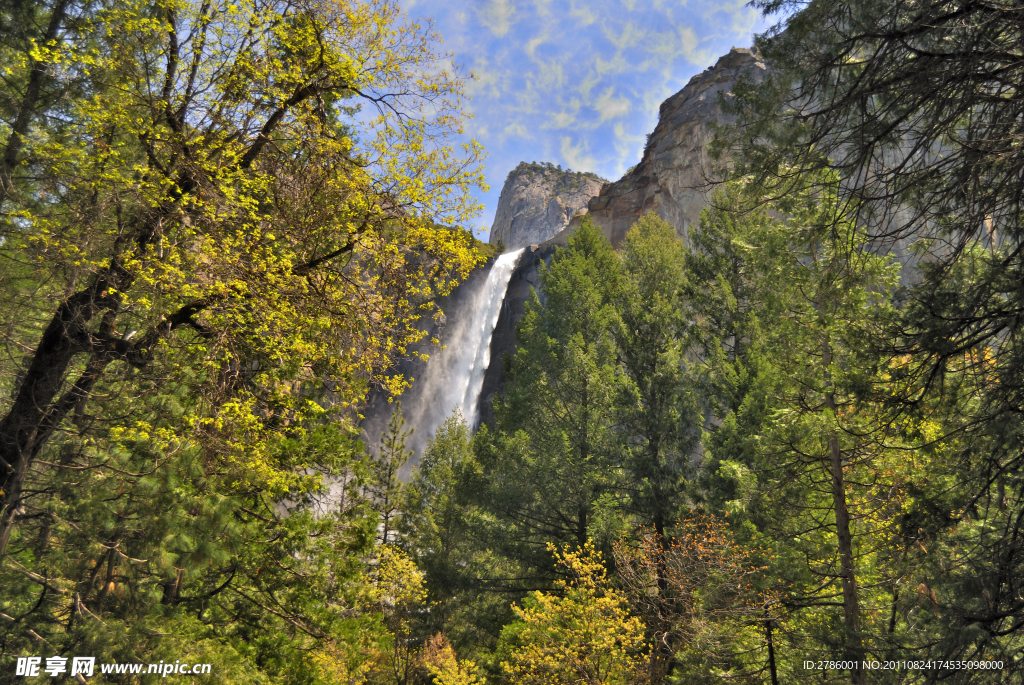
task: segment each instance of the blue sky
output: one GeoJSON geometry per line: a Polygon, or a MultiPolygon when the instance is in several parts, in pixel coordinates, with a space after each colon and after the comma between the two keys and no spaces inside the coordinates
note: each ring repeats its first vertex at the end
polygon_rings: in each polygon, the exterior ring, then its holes
{"type": "Polygon", "coordinates": [[[640,159],[646,135],[654,129],[659,104],[732,47],[750,47],[753,33],[767,26],[757,11],[745,5],[746,0],[589,0],[404,0],[403,7],[412,17],[432,18],[456,64],[477,77],[466,85],[472,98],[467,107],[474,117],[467,125],[467,135],[481,142],[487,151],[486,170],[490,190],[478,196],[486,208],[472,226],[484,240],[493,218],[504,178],[521,161],[549,162],[576,170],[593,172],[614,181],[640,159]]]}

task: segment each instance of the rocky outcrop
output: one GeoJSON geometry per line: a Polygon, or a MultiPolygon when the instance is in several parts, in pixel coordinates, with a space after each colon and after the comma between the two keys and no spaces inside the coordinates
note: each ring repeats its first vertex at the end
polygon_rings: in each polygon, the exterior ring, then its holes
{"type": "MultiPolygon", "coordinates": [[[[588,204],[588,213],[616,247],[621,244],[629,227],[646,212],[653,211],[685,236],[690,226],[696,223],[712,189],[714,180],[706,147],[713,135],[712,125],[726,123],[728,119],[719,103],[719,93],[728,98],[732,86],[742,74],[757,80],[765,72],[765,65],[751,50],[734,48],[712,67],[692,78],[684,88],[660,104],[658,125],[648,139],[641,162],[617,182],[607,185],[588,204]]],[[[578,218],[571,221],[570,232],[580,223],[578,218]]]]}
{"type": "Polygon", "coordinates": [[[593,174],[580,172],[564,171],[549,164],[526,163],[522,162],[508,175],[502,190],[489,238],[491,244],[502,243],[507,251],[544,242],[566,227],[574,216],[586,211],[587,203],[597,195],[607,182],[593,174]]]}

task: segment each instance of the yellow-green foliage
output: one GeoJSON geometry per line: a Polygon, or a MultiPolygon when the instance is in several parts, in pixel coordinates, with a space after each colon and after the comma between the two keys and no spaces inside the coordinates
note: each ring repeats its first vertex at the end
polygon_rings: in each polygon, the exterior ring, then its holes
{"type": "Polygon", "coordinates": [[[474,662],[467,660],[460,661],[457,657],[454,650],[442,634],[438,634],[429,640],[421,656],[421,660],[428,673],[433,677],[435,685],[483,685],[486,681],[480,674],[474,662]]]}
{"type": "Polygon", "coordinates": [[[571,552],[567,546],[560,550],[551,544],[547,545],[570,578],[556,582],[559,593],[534,592],[522,607],[513,607],[519,622],[506,628],[506,637],[514,646],[508,660],[501,663],[513,685],[552,685],[576,683],[619,685],[643,682],[646,660],[640,653],[645,647],[644,627],[640,619],[629,614],[626,599],[606,584],[606,573],[599,553],[589,543],[571,552]]]}
{"type": "Polygon", "coordinates": [[[364,579],[359,617],[351,633],[334,640],[320,648],[313,658],[317,672],[325,682],[353,684],[375,684],[405,682],[400,676],[412,673],[416,668],[417,651],[410,637],[410,618],[421,606],[426,596],[423,574],[405,553],[389,544],[377,548],[376,564],[364,579]]]}
{"type": "MultiPolygon", "coordinates": [[[[237,472],[238,483],[278,493],[309,486],[290,469],[279,468],[271,455],[282,429],[294,434],[323,413],[306,390],[326,381],[342,407],[356,406],[373,381],[398,394],[407,382],[382,373],[423,335],[414,325],[438,294],[444,294],[484,259],[470,233],[453,227],[479,211],[467,190],[482,183],[480,147],[474,142],[458,147],[450,139],[461,133],[463,86],[458,74],[438,67],[437,37],[431,28],[407,20],[394,0],[344,0],[306,5],[297,10],[272,2],[133,1],[113,3],[83,20],[89,40],[37,47],[31,58],[55,65],[76,62],[97,85],[70,105],[72,123],[63,134],[43,137],[34,148],[35,160],[54,182],[37,193],[53,202],[6,206],[22,230],[11,232],[3,249],[41,274],[32,309],[51,313],[68,294],[95,285],[98,294],[96,363],[122,362],[200,381],[206,401],[182,420],[187,436],[237,472]]],[[[145,422],[128,421],[109,434],[115,442],[153,441],[170,450],[185,437],[157,432],[145,422]]],[[[35,328],[19,343],[34,349],[42,328],[35,328]]]]}

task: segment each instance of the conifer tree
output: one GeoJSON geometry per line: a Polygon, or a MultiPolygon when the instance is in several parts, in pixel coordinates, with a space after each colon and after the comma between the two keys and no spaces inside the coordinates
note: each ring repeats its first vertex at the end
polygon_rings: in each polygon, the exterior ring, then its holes
{"type": "Polygon", "coordinates": [[[477,468],[471,445],[472,434],[458,408],[444,421],[428,444],[407,488],[405,509],[400,523],[401,543],[410,553],[425,574],[430,612],[424,619],[427,634],[445,633],[456,647],[478,646],[489,641],[482,633],[488,628],[496,631],[496,622],[507,616],[507,602],[485,597],[480,589],[481,579],[493,571],[487,551],[483,548],[481,531],[476,528],[479,516],[472,494],[477,468]]]}
{"type": "Polygon", "coordinates": [[[406,487],[399,475],[402,468],[408,463],[413,451],[406,448],[407,439],[414,433],[414,428],[406,430],[400,402],[396,402],[385,430],[380,439],[377,452],[371,463],[371,479],[365,489],[372,506],[380,517],[379,545],[386,545],[394,542],[405,505],[406,487]]]}
{"type": "Polygon", "coordinates": [[[772,198],[785,196],[818,170],[835,169],[841,177],[841,199],[870,235],[873,249],[897,254],[911,276],[891,331],[874,342],[894,361],[885,403],[891,423],[927,421],[940,427],[949,444],[957,444],[956,487],[934,491],[935,514],[921,518],[923,535],[941,538],[952,528],[974,537],[963,556],[974,570],[946,593],[944,637],[927,640],[938,658],[955,660],[986,651],[1020,655],[1024,622],[1017,620],[1022,607],[1013,590],[1024,580],[1024,551],[1017,525],[1005,521],[1008,510],[1019,514],[1022,500],[1020,445],[1024,444],[1024,415],[1022,321],[1024,258],[1022,226],[1024,150],[1020,145],[1024,107],[1024,17],[1018,2],[951,3],[940,0],[827,0],[805,3],[788,0],[766,0],[753,3],[779,21],[756,40],[767,67],[764,79],[737,85],[733,109],[738,125],[721,129],[720,149],[728,149],[735,173],[757,182],[772,198]],[[955,501],[1003,503],[961,512],[955,501]],[[987,561],[1004,558],[998,570],[987,561]]]}
{"type": "Polygon", "coordinates": [[[504,396],[495,399],[495,427],[482,429],[475,444],[487,488],[480,493],[480,504],[500,522],[501,535],[493,540],[501,551],[539,573],[547,574],[551,562],[544,545],[549,542],[584,544],[604,526],[619,527],[621,520],[603,515],[603,507],[616,505],[618,473],[612,466],[614,402],[622,382],[612,333],[617,318],[612,295],[621,276],[617,258],[601,232],[588,217],[569,239],[568,247],[557,251],[550,266],[541,270],[540,293],[533,293],[517,332],[518,350],[509,364],[504,396]]]}
{"type": "Polygon", "coordinates": [[[629,479],[633,511],[643,524],[652,526],[659,536],[663,536],[684,505],[687,478],[691,475],[690,464],[699,439],[700,413],[687,371],[686,356],[690,342],[682,296],[684,292],[685,249],[674,228],[650,212],[632,226],[627,234],[623,251],[621,280],[613,298],[619,315],[614,331],[618,355],[625,377],[621,396],[616,399],[621,437],[622,465],[629,479]]]}
{"type": "MultiPolygon", "coordinates": [[[[737,356],[708,354],[710,377],[724,389],[720,396],[736,398],[717,432],[706,440],[705,483],[712,504],[759,529],[751,539],[769,544],[776,556],[771,571],[793,584],[783,601],[794,618],[804,614],[807,628],[787,634],[788,648],[836,650],[858,665],[871,653],[891,648],[894,627],[878,619],[895,603],[893,579],[909,577],[900,537],[907,533],[901,514],[917,507],[905,494],[907,483],[935,476],[907,459],[908,452],[921,449],[921,425],[909,423],[896,427],[883,420],[873,394],[883,385],[889,368],[870,343],[893,316],[890,300],[898,276],[893,260],[871,253],[865,234],[843,215],[833,179],[825,178],[770,206],[786,219],[770,218],[766,213],[738,214],[726,209],[743,203],[726,195],[703,218],[695,240],[703,252],[690,258],[695,261],[728,254],[743,268],[731,272],[741,277],[730,285],[713,278],[707,289],[711,302],[731,292],[747,292],[747,337],[737,356]],[[842,612],[826,619],[828,629],[812,628],[828,597],[836,597],[842,612]],[[737,369],[756,372],[750,382],[736,386],[737,369]]],[[[849,672],[853,683],[866,682],[867,673],[858,666],[849,672]]],[[[783,655],[783,671],[789,671],[788,657],[783,655]]],[[[737,183],[729,193],[745,192],[737,183]]]]}

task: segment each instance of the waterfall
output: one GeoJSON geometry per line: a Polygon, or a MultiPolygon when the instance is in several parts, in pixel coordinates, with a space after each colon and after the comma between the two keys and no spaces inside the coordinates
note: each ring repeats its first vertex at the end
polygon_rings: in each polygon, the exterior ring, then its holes
{"type": "Polygon", "coordinates": [[[461,299],[456,310],[445,312],[449,326],[440,336],[444,349],[432,355],[422,372],[402,398],[404,414],[408,425],[416,428],[408,443],[408,447],[414,451],[416,462],[440,425],[457,406],[469,427],[475,428],[478,417],[480,395],[486,371],[490,362],[490,341],[501,311],[504,298],[511,276],[522,253],[522,249],[504,254],[495,259],[482,285],[461,299]]]}

